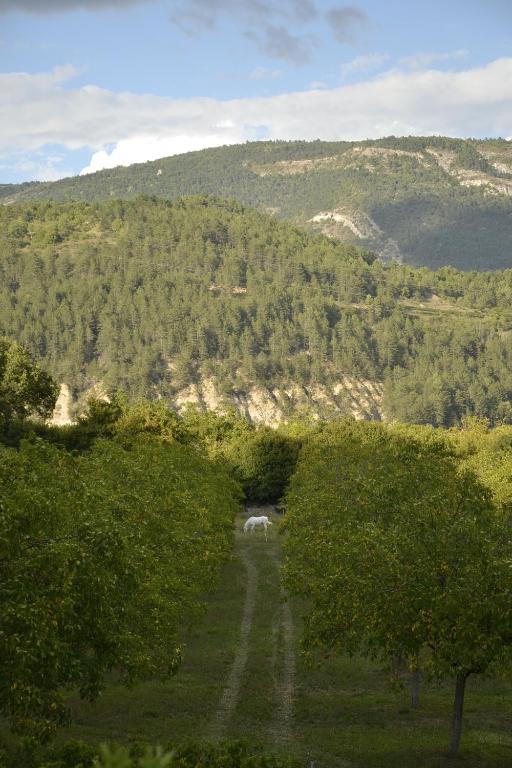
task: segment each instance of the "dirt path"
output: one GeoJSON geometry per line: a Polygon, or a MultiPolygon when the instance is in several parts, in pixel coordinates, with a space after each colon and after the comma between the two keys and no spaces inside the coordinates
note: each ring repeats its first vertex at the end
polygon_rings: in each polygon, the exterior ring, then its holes
{"type": "Polygon", "coordinates": [[[275,526],[269,530],[268,542],[264,542],[261,530],[245,537],[240,530],[242,521],[237,521],[234,555],[243,563],[246,573],[245,596],[237,648],[219,704],[210,725],[211,738],[218,739],[229,736],[230,725],[239,704],[246,703],[241,694],[250,671],[248,664],[253,642],[253,656],[261,655],[257,637],[265,628],[262,618],[262,602],[272,600],[274,617],[268,638],[268,653],[266,667],[272,669],[268,697],[268,729],[275,743],[284,747],[293,737],[293,710],[295,683],[295,632],[292,612],[283,588],[279,586],[281,561],[280,544],[277,532],[277,522],[273,507],[248,507],[246,516],[267,514],[274,517],[275,526]],[[273,588],[268,590],[269,578],[273,588]]]}
{"type": "MultiPolygon", "coordinates": [[[[281,586],[281,601],[282,599],[280,622],[278,658],[280,662],[277,672],[275,683],[276,695],[278,706],[275,713],[274,724],[275,737],[277,742],[286,743],[292,738],[293,720],[293,705],[295,685],[295,670],[296,666],[295,653],[295,631],[292,613],[285,590],[281,586]]],[[[281,564],[280,560],[275,553],[273,558],[279,574],[281,564]]]]}
{"type": "Polygon", "coordinates": [[[249,642],[252,625],[258,585],[258,571],[246,549],[239,547],[237,553],[246,568],[246,593],[240,629],[238,648],[218,707],[211,725],[212,738],[221,738],[225,735],[225,731],[238,702],[243,674],[247,663],[249,648],[249,642]]]}

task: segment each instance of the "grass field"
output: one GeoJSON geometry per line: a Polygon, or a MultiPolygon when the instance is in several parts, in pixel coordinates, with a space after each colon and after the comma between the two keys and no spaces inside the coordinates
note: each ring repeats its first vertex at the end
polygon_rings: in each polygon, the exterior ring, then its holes
{"type": "Polygon", "coordinates": [[[317,768],[446,768],[459,765],[469,768],[510,768],[512,764],[512,681],[469,679],[460,757],[450,760],[446,756],[453,694],[450,685],[424,684],[419,711],[410,710],[407,690],[392,687],[388,670],[364,659],[331,658],[315,669],[306,668],[299,657],[300,606],[283,601],[279,581],[281,541],[275,524],[266,543],[261,532],[245,537],[241,534],[239,520],[233,557],[225,567],[220,587],[209,597],[205,616],[188,634],[184,663],[175,677],[166,683],[147,683],[128,690],[114,683],[95,706],[73,699],[74,723],[60,738],[82,738],[96,742],[107,740],[127,741],[139,739],[160,743],[241,738],[257,743],[270,752],[293,754],[303,758],[306,766],[317,768]]]}

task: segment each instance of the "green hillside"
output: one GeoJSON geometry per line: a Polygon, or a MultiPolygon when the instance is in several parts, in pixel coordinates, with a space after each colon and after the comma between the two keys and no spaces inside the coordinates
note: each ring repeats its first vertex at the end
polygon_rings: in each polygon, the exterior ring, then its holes
{"type": "Polygon", "coordinates": [[[17,195],[27,192],[27,191],[36,189],[41,185],[37,182],[24,182],[26,183],[14,184],[0,184],[0,201],[3,203],[9,203],[15,199],[17,195]]]}
{"type": "Polygon", "coordinates": [[[356,242],[374,251],[384,259],[397,258],[407,263],[432,267],[451,265],[461,269],[487,270],[512,267],[512,144],[504,140],[469,141],[439,137],[391,138],[360,142],[258,142],[206,150],[54,182],[0,187],[0,200],[5,203],[51,199],[57,201],[94,201],[111,198],[132,198],[142,194],[173,199],[183,195],[208,194],[231,198],[302,225],[318,228],[341,239],[356,242]]]}
{"type": "Polygon", "coordinates": [[[132,394],[164,399],[177,406],[185,402],[183,392],[202,384],[203,406],[215,407],[203,393],[212,383],[238,408],[245,392],[263,393],[280,409],[277,421],[297,410],[291,393],[299,388],[304,394],[304,406],[320,414],[354,413],[354,380],[359,381],[364,394],[377,391],[380,411],[359,409],[355,414],[376,418],[380,414],[406,421],[450,425],[473,413],[493,421],[512,420],[512,356],[510,344],[512,321],[512,271],[464,274],[448,268],[433,272],[392,263],[384,265],[367,252],[303,230],[233,202],[197,197],[170,202],[156,199],[63,204],[41,203],[0,207],[0,332],[27,346],[57,380],[69,384],[74,400],[88,393],[121,388],[132,394]]]}

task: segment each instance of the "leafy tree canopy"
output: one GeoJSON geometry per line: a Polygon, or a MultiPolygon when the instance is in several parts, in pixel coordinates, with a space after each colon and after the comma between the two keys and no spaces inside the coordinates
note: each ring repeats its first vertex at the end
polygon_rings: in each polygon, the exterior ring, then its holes
{"type": "Polygon", "coordinates": [[[131,441],[127,449],[112,440],[97,440],[87,454],[68,453],[37,439],[33,443],[23,442],[19,449],[0,448],[0,478],[0,655],[3,660],[0,690],[0,710],[18,730],[46,737],[66,716],[64,692],[78,688],[82,696],[94,700],[103,689],[107,673],[114,668],[126,683],[149,677],[172,674],[180,660],[182,627],[199,611],[202,593],[209,588],[231,547],[233,518],[238,508],[239,487],[196,451],[177,442],[131,441]]]}
{"type": "Polygon", "coordinates": [[[496,670],[509,661],[512,648],[512,577],[510,570],[512,547],[509,518],[497,513],[489,489],[468,466],[461,465],[449,440],[431,430],[399,429],[361,423],[330,424],[305,444],[288,494],[286,582],[289,589],[310,599],[310,611],[305,624],[305,646],[311,653],[316,648],[364,652],[386,658],[396,654],[408,660],[412,668],[421,662],[425,671],[436,677],[453,677],[456,683],[455,716],[451,747],[454,753],[459,744],[465,680],[470,674],[496,670]]]}
{"type": "Polygon", "coordinates": [[[0,338],[0,420],[4,426],[15,418],[23,419],[30,415],[36,415],[44,418],[51,415],[58,395],[58,387],[49,374],[44,371],[39,364],[34,363],[27,349],[10,340],[0,338]]]}

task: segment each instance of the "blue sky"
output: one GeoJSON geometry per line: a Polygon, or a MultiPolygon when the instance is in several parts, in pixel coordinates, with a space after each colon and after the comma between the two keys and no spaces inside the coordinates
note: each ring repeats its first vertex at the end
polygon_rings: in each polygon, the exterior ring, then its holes
{"type": "Polygon", "coordinates": [[[512,136],[512,5],[505,0],[435,0],[421,4],[399,0],[344,3],[331,0],[35,0],[0,0],[0,106],[5,117],[0,124],[0,182],[48,179],[215,145],[262,138],[355,139],[393,134],[437,133],[466,136],[512,136]]]}

